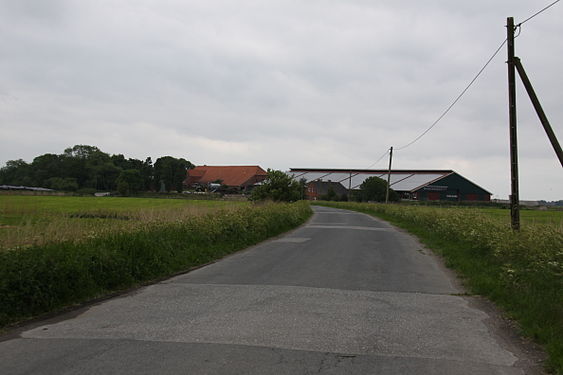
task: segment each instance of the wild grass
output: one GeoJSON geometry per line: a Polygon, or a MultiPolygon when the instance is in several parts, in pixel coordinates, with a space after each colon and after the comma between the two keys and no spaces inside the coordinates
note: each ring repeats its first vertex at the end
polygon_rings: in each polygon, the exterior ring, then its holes
{"type": "Polygon", "coordinates": [[[563,224],[563,212],[522,211],[522,228],[520,232],[511,231],[507,210],[427,207],[419,206],[323,202],[319,203],[333,207],[351,209],[380,217],[415,234],[429,247],[442,256],[448,266],[458,271],[470,292],[488,297],[503,309],[512,318],[518,322],[524,334],[544,345],[549,355],[549,366],[558,373],[563,373],[563,224]]]}
{"type": "Polygon", "coordinates": [[[245,202],[208,201],[177,199],[90,197],[53,197],[0,195],[0,250],[46,244],[52,242],[70,241],[74,242],[89,238],[104,236],[110,233],[135,230],[156,223],[171,223],[186,220],[195,216],[207,215],[220,209],[234,209],[249,204],[245,202]]]}
{"type": "MultiPolygon", "coordinates": [[[[91,221],[95,231],[90,235],[85,235],[84,226],[78,231],[80,239],[61,237],[50,237],[49,241],[39,242],[0,251],[0,327],[4,326],[71,305],[186,270],[211,261],[291,229],[304,222],[311,214],[309,204],[303,202],[292,204],[238,205],[193,213],[176,207],[177,213],[170,209],[149,211],[141,210],[146,217],[129,219],[103,218],[87,218],[71,219],[91,221]],[[121,223],[136,222],[134,227],[120,227],[121,223]],[[96,221],[104,221],[103,230],[96,226],[96,221]],[[106,222],[116,225],[118,229],[105,227],[106,222]]],[[[120,210],[119,215],[136,215],[139,211],[120,210]]]]}

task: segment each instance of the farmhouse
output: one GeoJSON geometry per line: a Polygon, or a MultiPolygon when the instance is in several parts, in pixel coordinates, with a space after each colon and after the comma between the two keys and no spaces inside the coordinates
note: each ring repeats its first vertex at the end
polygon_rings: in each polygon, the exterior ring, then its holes
{"type": "MultiPolygon", "coordinates": [[[[390,187],[398,193],[402,199],[425,201],[441,200],[446,201],[490,201],[491,193],[452,170],[392,170],[390,176],[390,187]]],[[[329,181],[341,183],[346,189],[356,190],[368,178],[374,176],[381,178],[387,181],[388,177],[388,170],[347,169],[325,169],[303,168],[291,168],[289,173],[295,180],[305,179],[308,183],[316,181],[329,181]]]]}
{"type": "Polygon", "coordinates": [[[264,180],[268,173],[258,166],[205,166],[198,166],[192,169],[188,170],[184,185],[189,188],[206,188],[214,184],[218,184],[240,191],[247,191],[264,180]]]}

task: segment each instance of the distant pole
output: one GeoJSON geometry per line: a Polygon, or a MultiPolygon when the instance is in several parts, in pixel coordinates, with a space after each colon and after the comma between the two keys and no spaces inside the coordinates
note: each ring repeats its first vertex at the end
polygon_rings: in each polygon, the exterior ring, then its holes
{"type": "Polygon", "coordinates": [[[519,197],[519,190],[517,143],[517,124],[516,101],[515,66],[515,57],[514,34],[515,29],[513,17],[507,17],[507,42],[508,58],[507,62],[508,66],[508,85],[509,109],[510,152],[511,172],[511,194],[510,198],[511,216],[511,225],[513,230],[520,230],[519,197]]]}
{"type": "Polygon", "coordinates": [[[389,201],[390,182],[391,171],[392,165],[393,147],[390,147],[389,161],[388,176],[387,180],[386,197],[385,203],[388,203],[389,201]]]}
{"type": "Polygon", "coordinates": [[[349,174],[349,180],[348,197],[348,201],[351,201],[351,185],[352,171],[350,171],[349,174]]]}

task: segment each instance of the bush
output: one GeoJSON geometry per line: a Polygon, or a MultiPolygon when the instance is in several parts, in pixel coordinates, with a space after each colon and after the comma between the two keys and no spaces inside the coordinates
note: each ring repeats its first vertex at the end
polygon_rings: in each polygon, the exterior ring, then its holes
{"type": "MultiPolygon", "coordinates": [[[[365,202],[369,201],[382,202],[386,202],[387,186],[387,182],[381,178],[373,176],[366,179],[360,186],[360,193],[358,197],[365,202]]],[[[399,197],[397,193],[393,190],[389,188],[389,201],[399,201],[399,197]]]]}
{"type": "Polygon", "coordinates": [[[293,202],[303,198],[303,186],[299,182],[294,180],[282,171],[268,169],[268,173],[267,177],[260,186],[256,187],[252,192],[250,199],[255,201],[260,200],[271,200],[275,202],[293,202]]]}

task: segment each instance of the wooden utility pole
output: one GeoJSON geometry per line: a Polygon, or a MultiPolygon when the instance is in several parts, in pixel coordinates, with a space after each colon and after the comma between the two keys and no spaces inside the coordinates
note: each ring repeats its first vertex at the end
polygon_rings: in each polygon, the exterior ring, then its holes
{"type": "Polygon", "coordinates": [[[507,42],[508,58],[507,62],[508,66],[508,85],[509,107],[510,152],[511,174],[511,194],[510,198],[511,216],[511,225],[513,230],[520,230],[519,197],[519,189],[517,143],[517,118],[516,107],[515,58],[514,33],[515,29],[513,16],[507,19],[507,42]]]}
{"type": "Polygon", "coordinates": [[[390,202],[389,201],[390,180],[392,164],[393,148],[394,147],[390,147],[389,164],[387,181],[386,196],[385,204],[386,203],[390,202]]]}

